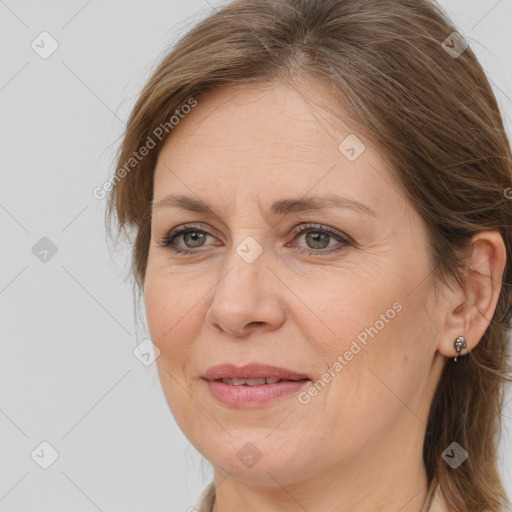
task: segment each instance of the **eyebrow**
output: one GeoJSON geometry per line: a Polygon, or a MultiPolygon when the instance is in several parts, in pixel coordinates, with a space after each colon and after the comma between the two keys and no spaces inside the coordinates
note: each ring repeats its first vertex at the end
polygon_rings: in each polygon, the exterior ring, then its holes
{"type": "MultiPolygon", "coordinates": [[[[272,204],[269,210],[272,215],[285,215],[293,213],[304,213],[320,211],[332,208],[347,208],[370,216],[377,217],[377,213],[365,204],[340,196],[329,194],[329,195],[305,198],[289,199],[278,200],[272,204]]],[[[207,203],[202,200],[182,195],[168,195],[156,203],[153,203],[153,210],[164,208],[176,207],[194,212],[207,214],[217,216],[213,208],[207,203]]]]}

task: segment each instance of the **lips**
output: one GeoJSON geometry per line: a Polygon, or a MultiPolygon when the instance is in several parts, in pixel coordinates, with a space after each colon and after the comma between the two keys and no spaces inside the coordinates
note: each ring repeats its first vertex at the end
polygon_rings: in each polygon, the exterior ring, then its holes
{"type": "Polygon", "coordinates": [[[232,409],[253,408],[262,408],[295,395],[311,382],[311,378],[307,375],[284,368],[261,364],[254,363],[239,367],[232,364],[223,364],[212,367],[206,371],[203,378],[211,396],[219,403],[232,409]]]}
{"type": "Polygon", "coordinates": [[[237,386],[241,385],[256,386],[266,384],[274,384],[280,381],[289,381],[312,380],[308,375],[284,368],[263,364],[253,363],[243,366],[239,366],[229,363],[214,366],[208,369],[203,376],[204,379],[210,381],[218,381],[237,386]]]}
{"type": "Polygon", "coordinates": [[[287,397],[291,397],[302,390],[311,380],[310,376],[289,369],[258,363],[251,363],[244,366],[237,366],[230,363],[210,367],[203,375],[203,379],[212,397],[216,399],[218,403],[231,408],[255,408],[264,407],[287,397]]]}

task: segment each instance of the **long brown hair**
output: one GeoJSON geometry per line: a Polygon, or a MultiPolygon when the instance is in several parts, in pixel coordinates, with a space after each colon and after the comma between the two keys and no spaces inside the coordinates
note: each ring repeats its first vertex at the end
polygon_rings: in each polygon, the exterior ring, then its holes
{"type": "Polygon", "coordinates": [[[461,512],[500,511],[510,503],[504,491],[497,466],[505,383],[509,381],[507,338],[511,317],[512,237],[512,161],[510,147],[494,94],[483,70],[469,46],[459,55],[449,54],[449,48],[465,48],[449,18],[434,2],[423,0],[235,0],[196,23],[159,63],[133,108],[118,156],[107,208],[107,227],[115,216],[119,232],[134,228],[132,270],[136,287],[143,288],[150,238],[153,174],[159,150],[172,131],[172,115],[182,117],[186,106],[214,88],[240,86],[251,82],[281,80],[303,91],[308,81],[326,84],[359,137],[373,143],[391,162],[399,185],[427,224],[432,272],[435,285],[464,285],[463,273],[472,236],[483,230],[499,230],[507,249],[507,262],[495,314],[478,346],[456,363],[445,366],[431,406],[423,453],[429,483],[436,477],[452,511],[461,512]],[[455,470],[448,466],[440,455],[455,440],[470,454],[467,460],[455,470]],[[139,161],[141,148],[152,146],[139,161]]]}

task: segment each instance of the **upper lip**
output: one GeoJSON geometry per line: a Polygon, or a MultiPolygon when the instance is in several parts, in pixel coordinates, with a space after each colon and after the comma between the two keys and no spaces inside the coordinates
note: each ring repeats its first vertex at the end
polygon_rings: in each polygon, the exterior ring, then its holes
{"type": "Polygon", "coordinates": [[[278,379],[295,380],[311,379],[306,374],[295,372],[289,369],[274,366],[265,364],[253,363],[247,364],[243,366],[237,366],[231,363],[226,363],[210,367],[203,376],[204,379],[211,381],[222,379],[238,378],[239,379],[274,378],[278,379]]]}

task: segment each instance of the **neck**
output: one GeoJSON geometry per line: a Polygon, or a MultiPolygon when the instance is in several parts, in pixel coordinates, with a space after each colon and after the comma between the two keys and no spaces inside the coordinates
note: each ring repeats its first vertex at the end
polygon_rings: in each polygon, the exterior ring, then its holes
{"type": "Polygon", "coordinates": [[[365,451],[346,464],[339,464],[321,469],[316,467],[306,478],[289,482],[280,481],[272,472],[272,468],[259,470],[273,477],[269,485],[250,485],[234,478],[232,472],[227,476],[216,469],[214,475],[214,481],[217,489],[213,512],[233,512],[241,510],[248,512],[305,512],[366,512],[370,510],[376,512],[420,512],[426,499],[428,488],[427,476],[422,457],[422,440],[421,435],[411,443],[410,435],[402,438],[402,446],[394,443],[365,446],[365,451]]]}

